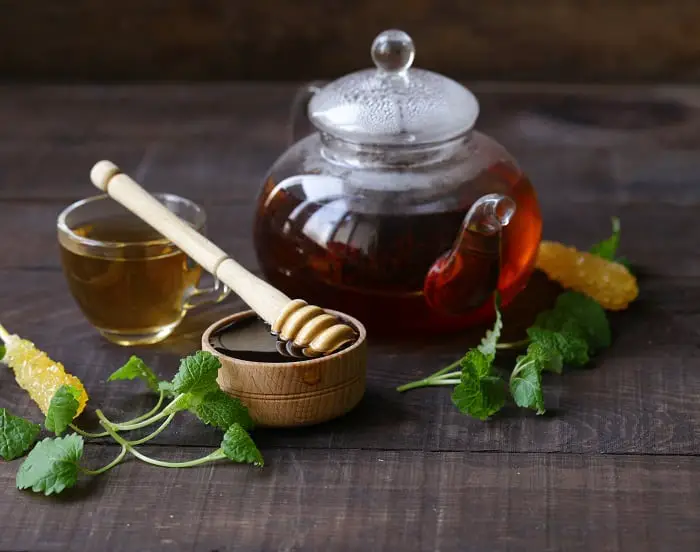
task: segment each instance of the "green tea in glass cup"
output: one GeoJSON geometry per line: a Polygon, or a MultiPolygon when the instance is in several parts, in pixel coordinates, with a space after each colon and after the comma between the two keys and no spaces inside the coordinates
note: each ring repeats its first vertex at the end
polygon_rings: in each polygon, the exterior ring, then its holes
{"type": "MultiPolygon", "coordinates": [[[[216,280],[210,288],[198,288],[203,269],[170,241],[107,195],[101,195],[85,199],[72,204],[59,215],[57,225],[63,271],[72,295],[88,321],[109,341],[126,346],[158,343],[169,336],[180,323],[188,311],[197,306],[221,302],[229,293],[228,288],[216,280]]],[[[192,201],[172,194],[153,194],[161,203],[200,233],[204,233],[206,218],[204,210],[192,201]]]]}

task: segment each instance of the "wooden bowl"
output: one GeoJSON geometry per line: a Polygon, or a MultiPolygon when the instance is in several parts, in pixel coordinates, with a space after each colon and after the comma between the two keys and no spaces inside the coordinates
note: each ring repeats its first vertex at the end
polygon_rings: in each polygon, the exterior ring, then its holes
{"type": "Polygon", "coordinates": [[[251,310],[238,313],[215,322],[202,335],[202,349],[216,355],[222,364],[217,381],[221,389],[230,395],[238,398],[247,406],[256,425],[264,427],[287,427],[311,425],[330,420],[346,413],[356,406],[364,395],[366,380],[366,330],[359,321],[345,314],[328,309],[329,313],[343,318],[359,332],[358,340],[347,348],[327,356],[298,362],[280,363],[252,362],[223,355],[212,348],[210,341],[211,334],[223,326],[244,318],[257,315],[251,310]]]}

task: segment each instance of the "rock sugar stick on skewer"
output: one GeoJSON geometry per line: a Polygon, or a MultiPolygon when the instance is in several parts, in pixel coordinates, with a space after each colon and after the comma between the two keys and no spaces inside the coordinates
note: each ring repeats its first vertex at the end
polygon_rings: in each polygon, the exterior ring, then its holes
{"type": "Polygon", "coordinates": [[[271,328],[272,333],[285,342],[291,342],[309,358],[329,354],[356,340],[358,336],[354,329],[318,306],[310,305],[302,299],[291,299],[277,289],[251,273],[235,261],[222,250],[176,216],[110,161],[103,160],[94,165],[90,174],[91,180],[96,187],[106,193],[178,246],[182,250],[221,282],[227,286],[257,313],[271,328]]]}
{"type": "Polygon", "coordinates": [[[10,333],[0,324],[0,338],[5,348],[4,356],[0,354],[0,361],[8,366],[13,371],[16,380],[20,387],[28,392],[31,399],[37,404],[44,415],[48,412],[49,406],[54,395],[59,388],[64,385],[69,385],[78,390],[79,394],[77,398],[79,406],[76,417],[82,413],[88,400],[88,396],[82,382],[76,377],[66,372],[62,364],[53,360],[44,352],[38,349],[33,342],[10,333]]]}

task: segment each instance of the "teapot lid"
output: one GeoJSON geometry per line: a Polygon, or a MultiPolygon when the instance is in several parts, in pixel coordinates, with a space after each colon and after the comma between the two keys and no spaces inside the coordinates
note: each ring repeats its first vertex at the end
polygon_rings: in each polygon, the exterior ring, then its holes
{"type": "Polygon", "coordinates": [[[414,145],[438,142],[457,137],[471,129],[478,115],[479,107],[475,96],[467,89],[452,79],[430,71],[411,67],[415,56],[414,44],[410,36],[401,30],[386,30],[378,35],[373,42],[370,53],[377,69],[367,69],[352,73],[330,83],[324,87],[311,98],[308,108],[309,119],[319,130],[352,143],[392,145],[414,145]]]}

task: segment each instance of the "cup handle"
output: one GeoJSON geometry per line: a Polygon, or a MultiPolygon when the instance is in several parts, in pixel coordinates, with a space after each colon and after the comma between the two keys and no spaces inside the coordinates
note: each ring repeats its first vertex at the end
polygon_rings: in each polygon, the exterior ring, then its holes
{"type": "Polygon", "coordinates": [[[195,287],[185,299],[183,310],[187,312],[201,306],[209,304],[216,304],[224,300],[230,293],[230,289],[217,278],[214,278],[213,284],[208,287],[195,287]]]}
{"type": "Polygon", "coordinates": [[[308,103],[312,96],[320,91],[325,83],[324,81],[313,81],[304,85],[297,90],[292,103],[288,127],[288,146],[292,145],[312,132],[311,126],[307,116],[307,109],[308,103]],[[305,131],[300,130],[303,126],[307,126],[305,131]]]}

